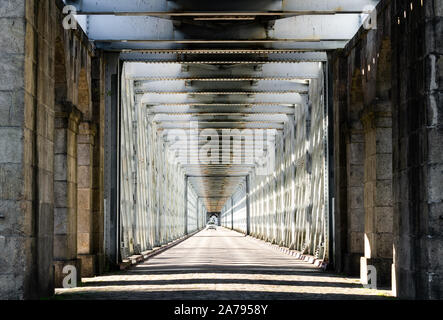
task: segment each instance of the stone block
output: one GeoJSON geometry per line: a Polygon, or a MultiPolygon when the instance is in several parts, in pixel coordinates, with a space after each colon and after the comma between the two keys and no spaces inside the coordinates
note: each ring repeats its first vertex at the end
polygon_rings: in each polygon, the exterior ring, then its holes
{"type": "Polygon", "coordinates": [[[4,0],[0,1],[0,18],[13,18],[24,17],[25,15],[25,1],[11,1],[4,0]]]}
{"type": "Polygon", "coordinates": [[[388,206],[392,206],[393,204],[393,200],[392,181],[390,180],[377,180],[376,182],[375,197],[375,204],[377,207],[388,206]]]}
{"type": "Polygon", "coordinates": [[[23,161],[23,129],[19,127],[0,127],[0,150],[3,150],[0,153],[0,163],[13,163],[18,164],[23,161]]]}
{"type": "Polygon", "coordinates": [[[53,172],[54,168],[53,169],[54,164],[53,143],[49,140],[46,138],[39,136],[38,135],[37,142],[37,148],[38,156],[37,154],[38,162],[38,168],[49,172],[53,172]]]}
{"type": "Polygon", "coordinates": [[[76,257],[77,253],[77,233],[68,233],[64,234],[54,234],[54,259],[57,260],[72,259],[76,257]]]}
{"type": "Polygon", "coordinates": [[[91,223],[92,223],[91,211],[87,209],[78,209],[77,212],[77,229],[79,233],[91,233],[92,231],[92,227],[91,223]]]}
{"type": "Polygon", "coordinates": [[[19,164],[0,164],[0,199],[9,200],[15,200],[22,199],[24,192],[23,184],[24,180],[23,174],[22,170],[23,166],[19,164]]]}
{"type": "Polygon", "coordinates": [[[374,155],[368,156],[366,157],[364,167],[364,181],[366,182],[370,182],[375,181],[376,177],[376,162],[377,158],[375,154],[374,155]]]}
{"type": "Polygon", "coordinates": [[[381,258],[392,258],[393,252],[393,238],[392,233],[376,233],[378,234],[374,234],[374,247],[373,249],[374,253],[374,257],[381,258]]]}
{"type": "Polygon", "coordinates": [[[25,62],[23,54],[0,54],[0,73],[3,77],[0,77],[0,90],[5,91],[9,91],[23,89],[25,84],[24,79],[24,69],[23,67],[25,62]]]}
{"type": "Polygon", "coordinates": [[[68,226],[69,224],[69,215],[70,213],[68,208],[55,208],[54,211],[54,233],[57,234],[65,234],[69,232],[68,226]]]}
{"type": "Polygon", "coordinates": [[[78,257],[81,261],[82,268],[81,271],[81,277],[91,277],[95,276],[96,272],[95,270],[96,262],[96,256],[91,254],[80,254],[82,255],[78,255],[78,257]]]}
{"type": "Polygon", "coordinates": [[[376,226],[375,231],[378,233],[392,233],[393,231],[393,207],[376,207],[374,208],[375,216],[375,222],[376,226]]]}
{"type": "Polygon", "coordinates": [[[443,163],[432,165],[428,166],[428,175],[429,183],[427,187],[428,199],[426,199],[430,202],[439,202],[443,200],[443,163]]]}
{"type": "Polygon", "coordinates": [[[24,91],[24,124],[25,128],[29,129],[29,130],[33,131],[35,126],[34,121],[35,117],[34,106],[36,102],[35,98],[30,94],[28,92],[24,91]]]}
{"type": "MultiPolygon", "coordinates": [[[[25,18],[2,18],[0,14],[0,30],[2,30],[2,35],[0,38],[0,42],[1,54],[24,54],[25,50],[25,18]]],[[[5,1],[1,1],[0,4],[3,2],[5,1]]]]}
{"type": "Polygon", "coordinates": [[[78,234],[77,235],[77,252],[80,254],[89,254],[91,251],[92,246],[91,239],[92,241],[91,234],[89,233],[80,233],[78,234]]]}
{"type": "Polygon", "coordinates": [[[364,251],[364,233],[362,232],[355,232],[353,231],[349,233],[349,237],[350,247],[349,245],[350,252],[355,253],[363,253],[364,251]]]}
{"type": "Polygon", "coordinates": [[[392,153],[392,129],[388,128],[377,128],[376,131],[376,147],[377,153],[392,153]]]}
{"type": "Polygon", "coordinates": [[[81,209],[86,209],[90,210],[91,208],[91,189],[78,189],[78,195],[77,193],[78,201],[78,208],[81,209]]]}
{"type": "Polygon", "coordinates": [[[67,197],[67,204],[69,208],[76,208],[77,206],[77,194],[76,183],[70,182],[68,182],[67,186],[68,190],[67,197]]]}
{"type": "Polygon", "coordinates": [[[392,165],[392,154],[377,154],[376,159],[376,179],[379,180],[388,180],[392,179],[392,174],[393,170],[392,165]]]}
{"type": "Polygon", "coordinates": [[[363,185],[364,179],[364,166],[362,165],[354,165],[350,164],[349,166],[348,173],[348,185],[351,187],[360,187],[363,185]]]}
{"type": "Polygon", "coordinates": [[[54,184],[54,203],[55,207],[62,208],[64,208],[69,207],[68,198],[68,185],[66,182],[62,181],[55,181],[54,184]]]}
{"type": "Polygon", "coordinates": [[[54,153],[57,154],[67,154],[67,130],[65,129],[55,129],[54,136],[54,153]]]}
{"type": "Polygon", "coordinates": [[[2,284],[0,287],[0,300],[21,300],[25,298],[23,288],[19,283],[22,283],[23,275],[18,276],[14,274],[10,273],[4,274],[0,273],[0,283],[2,284]]]}
{"type": "Polygon", "coordinates": [[[67,166],[67,155],[65,154],[55,154],[54,157],[54,177],[55,181],[67,181],[68,179],[67,166]]]}
{"type": "Polygon", "coordinates": [[[428,152],[428,159],[429,163],[433,164],[436,163],[443,163],[443,144],[441,143],[443,140],[443,128],[441,127],[439,128],[433,128],[428,130],[428,144],[427,148],[428,152]]]}
{"type": "Polygon", "coordinates": [[[32,202],[24,200],[19,201],[13,200],[0,200],[0,213],[3,217],[0,224],[0,234],[4,236],[8,236],[27,235],[32,236],[34,231],[32,227],[32,202]]]}
{"type": "Polygon", "coordinates": [[[21,126],[24,124],[25,116],[24,90],[16,90],[14,91],[0,91],[0,126],[21,126]]]}
{"type": "Polygon", "coordinates": [[[375,202],[375,184],[374,182],[366,182],[364,188],[364,205],[365,209],[367,208],[371,208],[374,206],[375,202]]]}
{"type": "Polygon", "coordinates": [[[348,205],[350,210],[362,208],[364,207],[364,190],[363,186],[361,187],[352,187],[348,189],[348,205]]]}
{"type": "Polygon", "coordinates": [[[53,174],[54,173],[43,170],[39,170],[37,176],[38,182],[37,182],[39,187],[38,190],[38,194],[39,200],[40,202],[49,203],[53,203],[54,197],[53,199],[54,191],[54,183],[53,174]]]}
{"type": "Polygon", "coordinates": [[[92,186],[91,166],[79,166],[78,169],[77,173],[78,181],[78,188],[91,188],[92,186]]]}
{"type": "Polygon", "coordinates": [[[428,225],[428,232],[430,236],[441,236],[441,233],[443,229],[443,202],[438,202],[436,203],[432,203],[428,205],[428,218],[429,220],[428,225]]]}
{"type": "Polygon", "coordinates": [[[376,130],[371,128],[369,131],[365,132],[365,145],[364,143],[365,149],[365,157],[368,158],[368,157],[376,154],[376,130]]]}
{"type": "Polygon", "coordinates": [[[88,166],[93,164],[91,162],[92,148],[90,144],[78,144],[77,154],[78,164],[80,166],[88,166]]]}
{"type": "Polygon", "coordinates": [[[349,163],[352,164],[363,165],[364,163],[364,143],[350,143],[348,146],[348,153],[349,163]]]}

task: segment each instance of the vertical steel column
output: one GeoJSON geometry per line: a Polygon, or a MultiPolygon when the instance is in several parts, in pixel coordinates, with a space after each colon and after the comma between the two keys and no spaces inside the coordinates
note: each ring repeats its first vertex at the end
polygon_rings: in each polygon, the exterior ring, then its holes
{"type": "Polygon", "coordinates": [[[246,177],[246,235],[249,235],[250,233],[250,177],[248,174],[246,177]]]}
{"type": "Polygon", "coordinates": [[[184,207],[184,234],[187,235],[188,233],[188,177],[189,176],[185,175],[185,179],[184,194],[184,200],[185,198],[184,207]]]}
{"type": "Polygon", "coordinates": [[[200,212],[199,208],[200,210],[199,206],[200,208],[199,203],[200,199],[201,198],[197,197],[197,217],[196,215],[197,221],[197,229],[198,231],[200,227],[199,222],[199,212],[200,214],[199,210],[200,212]]]}
{"type": "Polygon", "coordinates": [[[233,220],[234,222],[233,215],[233,209],[234,211],[233,207],[234,207],[233,201],[233,197],[231,196],[230,200],[231,198],[231,230],[235,229],[234,228],[234,225],[233,220]]]}

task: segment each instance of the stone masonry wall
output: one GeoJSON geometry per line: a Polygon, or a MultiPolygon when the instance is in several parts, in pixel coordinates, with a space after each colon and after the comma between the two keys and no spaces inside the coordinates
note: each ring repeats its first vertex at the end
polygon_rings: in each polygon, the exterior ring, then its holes
{"type": "MultiPolygon", "coordinates": [[[[103,82],[102,74],[91,80],[91,60],[96,53],[81,29],[65,31],[62,27],[62,0],[23,0],[19,1],[0,1],[0,65],[0,299],[29,299],[53,295],[54,288],[54,253],[63,255],[63,238],[54,238],[56,229],[67,235],[75,236],[77,226],[71,218],[71,224],[61,217],[76,213],[74,194],[77,190],[77,123],[82,119],[100,124],[103,119],[103,82]],[[95,96],[94,106],[100,110],[93,111],[91,96],[95,85],[101,94],[95,96]],[[56,52],[61,49],[66,63],[60,68],[56,52]],[[65,188],[55,187],[58,181],[64,181],[65,188]],[[55,205],[62,209],[57,211],[57,217],[54,221],[55,205]],[[85,89],[90,99],[85,99],[85,89]]],[[[98,145],[92,153],[96,164],[91,163],[91,175],[99,184],[102,177],[99,169],[103,167],[103,138],[98,138],[98,145]],[[100,172],[93,175],[93,166],[100,172]]],[[[99,204],[95,210],[91,208],[90,213],[97,212],[98,219],[90,218],[91,230],[103,230],[102,209],[99,204]]],[[[91,253],[103,252],[98,241],[91,246],[91,253]]],[[[78,255],[76,248],[70,247],[74,258],[78,255]]],[[[99,192],[96,201],[103,203],[99,192]]]]}
{"type": "Polygon", "coordinates": [[[442,71],[443,67],[443,29],[443,1],[435,0],[413,1],[412,7],[405,2],[397,0],[392,3],[392,22],[393,108],[393,142],[394,208],[394,282],[397,294],[402,297],[428,299],[441,299],[443,295],[443,129],[442,71]]]}
{"type": "Polygon", "coordinates": [[[360,266],[362,283],[367,282],[367,267],[371,265],[377,268],[378,286],[391,286],[397,296],[407,298],[441,298],[442,278],[442,245],[443,157],[441,84],[442,22],[443,3],[437,0],[416,0],[410,1],[382,0],[377,7],[377,28],[368,30],[362,28],[343,50],[334,53],[331,58],[334,82],[334,124],[335,134],[334,149],[336,188],[335,216],[337,237],[335,263],[338,270],[351,273],[360,266]],[[360,261],[347,258],[353,255],[354,227],[365,231],[357,237],[362,244],[360,261]],[[359,140],[363,147],[348,151],[357,137],[361,133],[359,140]],[[361,157],[360,168],[355,171],[355,156],[361,157]],[[350,170],[359,175],[349,175],[350,170]],[[362,190],[355,183],[359,183],[363,186],[362,190]],[[361,206],[364,213],[362,219],[361,206]]]}

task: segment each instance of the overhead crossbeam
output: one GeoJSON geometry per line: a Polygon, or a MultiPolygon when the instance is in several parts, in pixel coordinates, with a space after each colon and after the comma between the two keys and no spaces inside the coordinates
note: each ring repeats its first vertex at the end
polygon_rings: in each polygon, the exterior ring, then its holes
{"type": "Polygon", "coordinates": [[[164,52],[158,51],[146,50],[142,51],[138,50],[126,50],[120,54],[120,59],[127,61],[155,61],[159,62],[178,61],[197,61],[200,59],[206,58],[206,56],[215,54],[224,55],[224,59],[228,59],[233,56],[238,58],[238,55],[249,55],[253,54],[259,56],[259,58],[266,59],[270,61],[290,61],[309,62],[326,61],[327,57],[325,52],[318,52],[314,51],[308,52],[282,51],[270,50],[268,51],[264,50],[260,51],[256,50],[213,50],[208,49],[204,50],[169,50],[164,52]]]}
{"type": "Polygon", "coordinates": [[[191,92],[215,90],[226,92],[232,92],[240,90],[238,89],[250,90],[252,87],[254,91],[265,92],[275,91],[276,92],[287,92],[291,91],[304,92],[308,91],[308,85],[303,83],[298,83],[298,81],[280,81],[276,80],[270,81],[236,81],[232,82],[228,81],[221,81],[211,82],[207,81],[201,82],[197,81],[191,82],[193,81],[173,80],[175,81],[137,81],[134,83],[137,93],[150,92],[148,91],[159,92],[175,92],[186,91],[191,92]]]}
{"type": "MultiPolygon", "coordinates": [[[[274,15],[279,13],[283,14],[286,12],[302,12],[314,14],[320,11],[323,15],[325,12],[336,13],[345,13],[366,12],[370,7],[374,7],[378,1],[374,0],[318,0],[314,1],[298,0],[282,0],[280,1],[274,1],[258,3],[254,1],[246,2],[242,7],[241,14],[246,15],[248,7],[250,13],[265,12],[273,12],[274,15]]],[[[146,0],[132,1],[110,0],[89,0],[77,1],[67,0],[66,3],[76,6],[77,10],[86,14],[89,12],[94,12],[98,14],[130,12],[130,14],[140,12],[144,13],[149,12],[156,12],[162,15],[178,15],[184,13],[179,11],[190,10],[185,6],[188,4],[179,1],[175,2],[164,0],[146,0]]],[[[229,10],[238,12],[231,12],[231,14],[239,14],[239,5],[226,3],[222,6],[211,1],[201,2],[199,7],[195,14],[204,15],[204,12],[212,12],[219,15],[221,11],[224,15],[229,10]],[[223,11],[219,9],[223,8],[223,11]]]]}
{"type": "Polygon", "coordinates": [[[317,78],[321,67],[321,63],[317,62],[289,63],[282,62],[272,64],[250,65],[245,64],[219,67],[220,66],[200,65],[190,65],[185,67],[179,62],[167,64],[152,64],[139,62],[128,64],[127,68],[130,79],[151,78],[159,79],[170,78],[206,78],[210,79],[217,78],[241,78],[250,77],[273,78],[297,78],[306,79],[317,78]]]}

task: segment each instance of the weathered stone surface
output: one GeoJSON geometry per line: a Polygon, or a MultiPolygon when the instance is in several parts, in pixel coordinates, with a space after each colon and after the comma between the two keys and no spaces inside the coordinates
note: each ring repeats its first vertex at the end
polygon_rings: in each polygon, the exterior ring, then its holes
{"type": "Polygon", "coordinates": [[[17,164],[21,163],[23,155],[23,148],[22,144],[23,134],[23,129],[16,127],[0,127],[0,150],[3,150],[0,154],[0,163],[13,163],[17,164]]]}
{"type": "Polygon", "coordinates": [[[0,48],[2,48],[1,55],[14,54],[23,54],[25,51],[25,44],[24,40],[25,34],[25,21],[23,17],[19,18],[2,18],[0,13],[0,30],[2,30],[2,37],[0,37],[0,48]]]}

